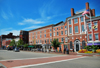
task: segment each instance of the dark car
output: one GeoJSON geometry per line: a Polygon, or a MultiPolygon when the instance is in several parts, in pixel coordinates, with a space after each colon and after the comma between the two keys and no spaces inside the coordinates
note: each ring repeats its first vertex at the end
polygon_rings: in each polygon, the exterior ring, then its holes
{"type": "Polygon", "coordinates": [[[13,48],[12,47],[8,47],[7,50],[13,50],[13,48]]]}
{"type": "Polygon", "coordinates": [[[13,50],[16,52],[20,52],[20,48],[17,47],[13,50]]]}

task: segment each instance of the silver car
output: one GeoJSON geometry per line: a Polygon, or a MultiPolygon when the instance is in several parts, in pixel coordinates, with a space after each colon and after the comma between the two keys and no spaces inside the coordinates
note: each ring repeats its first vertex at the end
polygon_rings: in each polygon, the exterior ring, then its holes
{"type": "Polygon", "coordinates": [[[17,47],[13,50],[16,52],[20,52],[20,48],[17,47]]]}

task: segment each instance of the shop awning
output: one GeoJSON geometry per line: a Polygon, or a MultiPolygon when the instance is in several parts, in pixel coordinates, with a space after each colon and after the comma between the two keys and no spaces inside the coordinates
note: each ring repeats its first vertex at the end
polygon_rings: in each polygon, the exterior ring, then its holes
{"type": "Polygon", "coordinates": [[[100,45],[100,43],[93,43],[95,44],[91,43],[86,44],[89,46],[90,44],[90,46],[93,45],[100,45]]]}
{"type": "Polygon", "coordinates": [[[35,47],[31,45],[30,45],[27,47],[35,47]]]}

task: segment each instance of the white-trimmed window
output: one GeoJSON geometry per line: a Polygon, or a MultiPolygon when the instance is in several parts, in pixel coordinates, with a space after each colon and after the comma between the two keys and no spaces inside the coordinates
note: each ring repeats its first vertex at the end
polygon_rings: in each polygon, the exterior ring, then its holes
{"type": "Polygon", "coordinates": [[[69,25],[71,25],[71,20],[69,20],[69,25]]]}
{"type": "Polygon", "coordinates": [[[39,39],[38,42],[39,44],[39,39]]]}
{"type": "Polygon", "coordinates": [[[52,31],[52,29],[49,30],[52,31]]]}
{"type": "Polygon", "coordinates": [[[69,31],[71,35],[72,32],[72,27],[69,27],[69,31]]]}
{"type": "Polygon", "coordinates": [[[75,33],[78,33],[78,26],[75,26],[75,33]]]}
{"type": "Polygon", "coordinates": [[[99,40],[98,34],[95,34],[95,40],[99,40]]]}
{"type": "Polygon", "coordinates": [[[46,30],[45,31],[46,33],[46,30]]]}
{"type": "Polygon", "coordinates": [[[55,31],[55,27],[53,30],[55,31]]]}
{"type": "Polygon", "coordinates": [[[44,36],[46,37],[46,33],[44,36]]]}
{"type": "Polygon", "coordinates": [[[52,35],[52,33],[50,33],[50,38],[52,35]]]}
{"type": "Polygon", "coordinates": [[[76,17],[74,20],[74,24],[78,23],[78,19],[76,17]]]}
{"type": "Polygon", "coordinates": [[[68,42],[68,38],[66,36],[65,38],[65,42],[68,42]]]}
{"type": "Polygon", "coordinates": [[[50,44],[52,41],[52,39],[50,39],[50,44]]]}
{"type": "Polygon", "coordinates": [[[67,35],[67,30],[65,30],[65,35],[67,35]]]}
{"type": "Polygon", "coordinates": [[[46,39],[45,42],[46,44],[46,39]]]}
{"type": "Polygon", "coordinates": [[[61,31],[61,35],[63,35],[63,31],[61,31]]]}
{"type": "Polygon", "coordinates": [[[82,32],[84,32],[85,31],[84,26],[85,25],[81,25],[82,32]]]}
{"type": "Polygon", "coordinates": [[[37,40],[37,35],[36,38],[37,40]]]}
{"type": "Polygon", "coordinates": [[[41,39],[41,34],[40,37],[41,39]]]}
{"type": "Polygon", "coordinates": [[[81,22],[83,22],[83,15],[81,18],[81,22]]]}
{"type": "Polygon", "coordinates": [[[64,38],[61,38],[61,42],[64,42],[64,38]]]}
{"type": "Polygon", "coordinates": [[[58,31],[58,28],[57,29],[58,31]]]}
{"type": "Polygon", "coordinates": [[[57,37],[59,34],[59,32],[57,32],[57,37]]]}
{"type": "Polygon", "coordinates": [[[97,25],[98,25],[97,22],[94,22],[94,26],[96,28],[94,28],[96,32],[98,30],[97,25]]]}
{"type": "Polygon", "coordinates": [[[90,33],[89,37],[89,41],[92,41],[92,35],[90,33]]]}
{"type": "Polygon", "coordinates": [[[63,29],[63,27],[60,28],[63,29]]]}
{"type": "Polygon", "coordinates": [[[88,30],[91,31],[91,23],[89,23],[88,26],[88,30]]]}
{"type": "Polygon", "coordinates": [[[67,27],[68,26],[65,26],[65,30],[67,27]]]}
{"type": "Polygon", "coordinates": [[[55,33],[54,31],[54,35],[55,37],[55,33]]]}

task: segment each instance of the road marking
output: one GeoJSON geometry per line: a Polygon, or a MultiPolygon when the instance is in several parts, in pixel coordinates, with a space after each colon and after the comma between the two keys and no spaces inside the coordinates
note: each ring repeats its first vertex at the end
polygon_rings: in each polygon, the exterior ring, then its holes
{"type": "Polygon", "coordinates": [[[83,57],[75,58],[71,59],[67,59],[58,61],[54,61],[50,62],[42,63],[30,65],[26,65],[22,66],[12,67],[13,68],[22,68],[35,66],[43,65],[48,64],[61,62],[73,60],[81,58],[85,58],[87,56],[83,57]]]}
{"type": "Polygon", "coordinates": [[[68,55],[57,55],[59,56],[54,56],[48,57],[44,57],[32,58],[25,58],[17,59],[13,59],[1,60],[0,61],[4,61],[15,60],[25,60],[32,59],[36,59],[47,58],[57,57],[61,57],[66,56],[68,55]]]}

